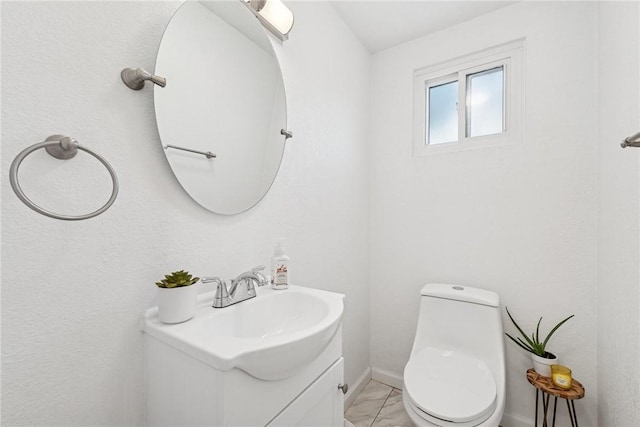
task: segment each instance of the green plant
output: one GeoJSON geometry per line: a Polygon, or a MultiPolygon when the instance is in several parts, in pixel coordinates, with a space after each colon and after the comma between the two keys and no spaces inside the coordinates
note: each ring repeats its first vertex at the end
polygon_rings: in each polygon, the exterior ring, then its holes
{"type": "Polygon", "coordinates": [[[512,322],[524,339],[517,337],[517,339],[507,333],[504,334],[507,336],[520,347],[529,352],[541,357],[547,358],[548,353],[545,349],[548,342],[551,337],[557,330],[561,326],[567,321],[575,315],[572,315],[559,322],[548,334],[542,341],[540,338],[540,325],[542,320],[542,316],[538,321],[535,333],[532,333],[530,337],[522,330],[507,308],[506,309],[507,313],[512,322]]]}
{"type": "Polygon", "coordinates": [[[172,288],[183,287],[192,285],[201,279],[198,277],[192,278],[192,275],[187,272],[180,270],[164,276],[166,277],[160,281],[155,283],[158,287],[163,288],[172,288]]]}

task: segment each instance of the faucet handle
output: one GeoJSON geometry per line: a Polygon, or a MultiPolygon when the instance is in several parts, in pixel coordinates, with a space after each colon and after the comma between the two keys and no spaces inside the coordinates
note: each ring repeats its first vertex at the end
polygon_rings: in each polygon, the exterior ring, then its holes
{"type": "Polygon", "coordinates": [[[262,273],[260,272],[265,269],[265,265],[260,265],[255,267],[250,271],[252,272],[259,278],[258,283],[257,281],[259,287],[264,286],[268,284],[268,280],[266,276],[262,273]]]}
{"type": "Polygon", "coordinates": [[[213,307],[219,308],[228,305],[230,299],[228,289],[225,280],[218,277],[203,277],[201,280],[202,283],[217,283],[216,292],[214,298],[213,307]]]}

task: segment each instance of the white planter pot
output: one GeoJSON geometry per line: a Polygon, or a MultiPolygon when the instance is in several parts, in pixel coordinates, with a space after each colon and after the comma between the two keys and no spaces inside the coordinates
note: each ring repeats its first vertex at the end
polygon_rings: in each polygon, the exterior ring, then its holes
{"type": "Polygon", "coordinates": [[[158,294],[157,298],[158,304],[158,315],[161,322],[170,324],[183,322],[192,318],[195,314],[197,295],[197,290],[194,284],[189,286],[174,288],[158,288],[158,294]]]}
{"type": "Polygon", "coordinates": [[[547,352],[547,356],[552,356],[552,358],[544,358],[536,355],[532,353],[531,356],[532,357],[534,370],[539,374],[547,377],[551,377],[551,365],[558,364],[559,358],[552,354],[547,352]]]}

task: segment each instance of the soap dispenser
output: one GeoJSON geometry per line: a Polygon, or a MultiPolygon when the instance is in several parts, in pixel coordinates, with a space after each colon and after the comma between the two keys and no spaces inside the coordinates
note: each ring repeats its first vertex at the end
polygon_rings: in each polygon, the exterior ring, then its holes
{"type": "Polygon", "coordinates": [[[274,250],[274,254],[271,259],[271,284],[273,289],[287,289],[289,284],[289,257],[286,255],[282,237],[281,237],[278,241],[274,250]]]}

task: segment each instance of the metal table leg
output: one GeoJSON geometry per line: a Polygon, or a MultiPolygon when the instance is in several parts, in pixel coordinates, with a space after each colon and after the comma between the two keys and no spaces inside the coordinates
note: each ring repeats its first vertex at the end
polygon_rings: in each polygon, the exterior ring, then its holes
{"type": "Polygon", "coordinates": [[[544,412],[543,427],[548,427],[547,420],[547,415],[549,407],[549,399],[550,395],[548,394],[546,394],[546,399],[544,394],[543,393],[543,402],[544,412]]]}
{"type": "Polygon", "coordinates": [[[534,426],[537,427],[538,425],[538,405],[539,397],[540,389],[539,391],[536,387],[536,398],[535,417],[535,422],[534,426]]]}
{"type": "Polygon", "coordinates": [[[571,423],[571,426],[573,427],[577,427],[577,421],[574,420],[574,412],[573,412],[570,404],[569,399],[566,400],[571,423]]]}
{"type": "Polygon", "coordinates": [[[576,414],[575,405],[575,401],[573,400],[571,400],[571,407],[573,411],[573,418],[575,422],[575,427],[578,427],[577,412],[576,414]]]}

